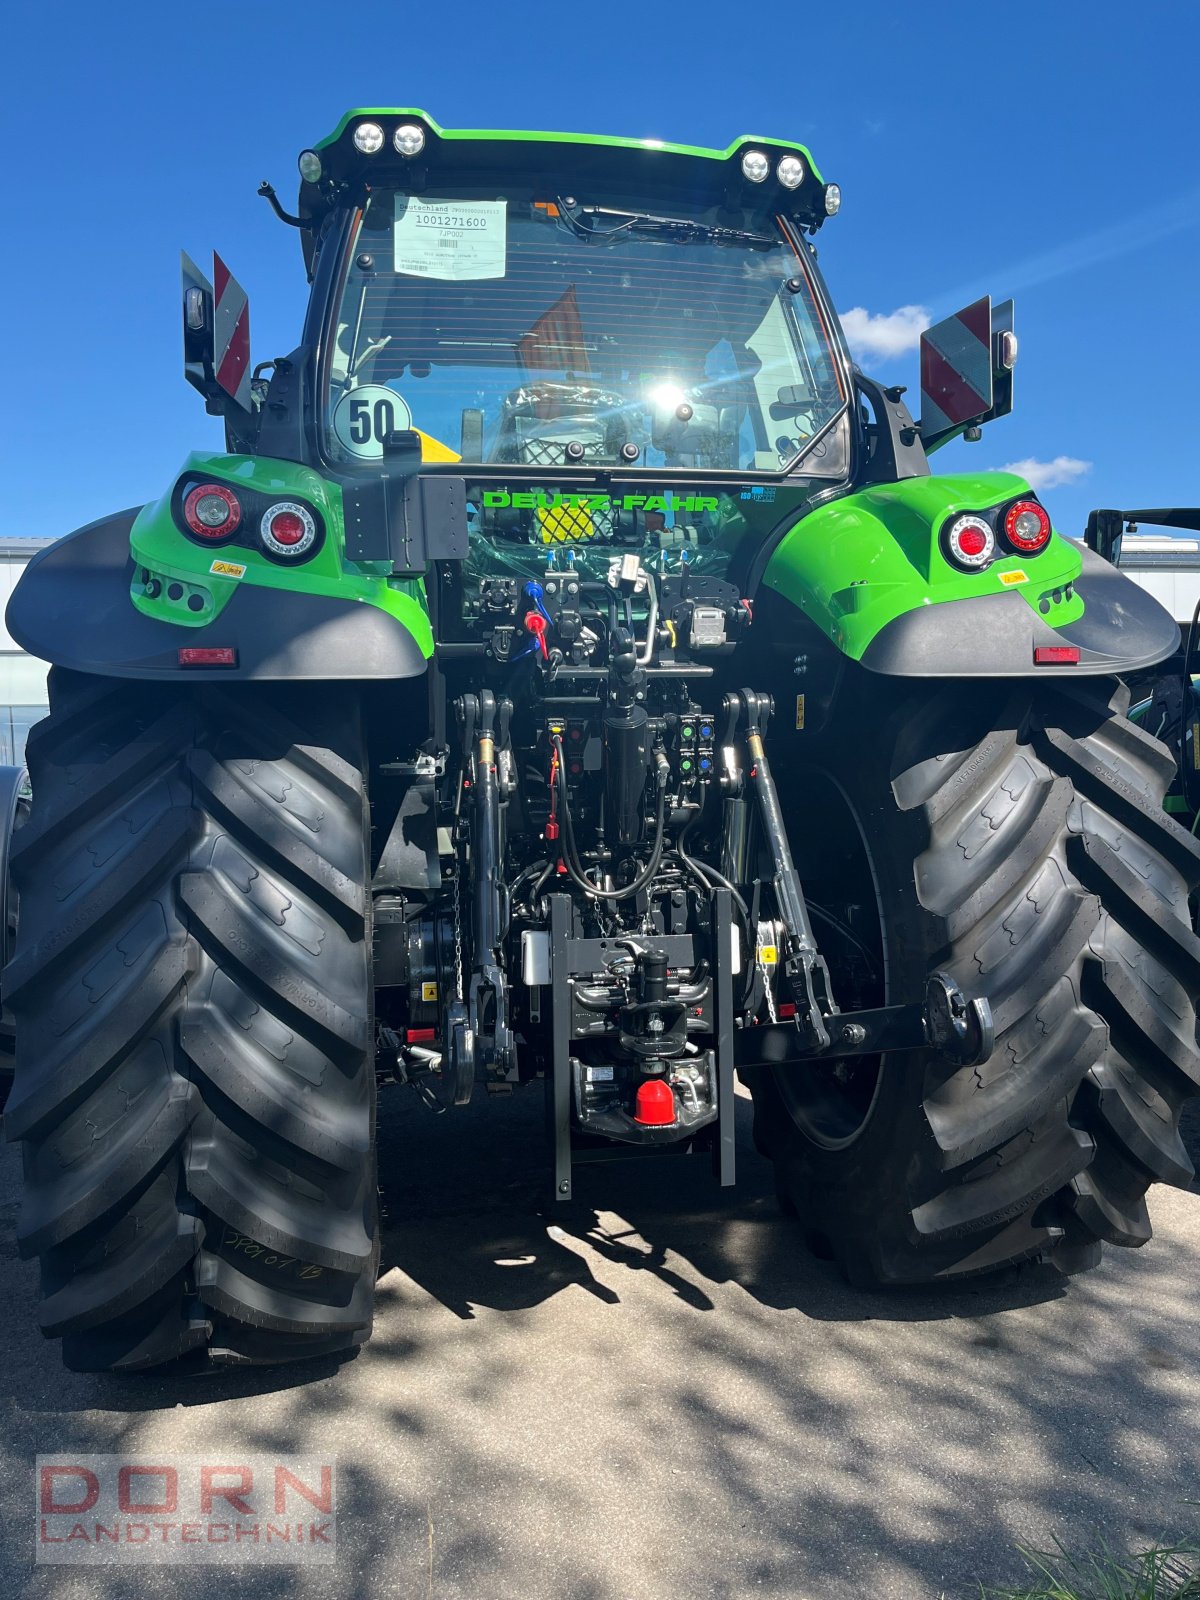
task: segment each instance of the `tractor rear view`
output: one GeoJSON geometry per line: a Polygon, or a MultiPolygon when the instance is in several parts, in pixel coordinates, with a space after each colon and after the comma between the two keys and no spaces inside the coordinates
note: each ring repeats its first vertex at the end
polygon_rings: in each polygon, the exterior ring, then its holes
{"type": "Polygon", "coordinates": [[[1200,846],[1162,810],[1172,759],[1126,716],[1120,679],[1173,653],[1176,624],[1098,554],[1060,538],[1028,484],[1006,473],[932,474],[930,454],[1012,406],[1013,308],[979,301],[925,335],[921,419],[851,363],[812,240],[841,202],[802,145],[740,138],[725,151],[549,134],[449,132],[416,110],[357,111],[301,160],[296,226],[312,287],[298,348],[252,369],[245,295],[218,257],[211,278],[184,258],[185,372],[226,424],[226,451],[191,455],[157,502],[81,528],[32,563],[8,610],[13,637],[53,663],[50,714],[28,743],[34,804],[10,851],[21,916],[3,993],[17,1024],[17,1072],[5,1122],[25,1152],[20,1248],[41,1261],[41,1325],[73,1368],[132,1371],[173,1361],[274,1362],[355,1348],[369,1336],[377,1261],[375,1095],[405,1086],[438,1110],[541,1082],[552,1112],[548,1188],[569,1200],[577,1162],[598,1150],[691,1152],[734,1183],[734,1076],[753,1091],[755,1137],[805,1238],[860,1283],[925,1283],[1041,1258],[1069,1273],[1149,1236],[1148,1185],[1191,1181],[1177,1119],[1198,1081],[1194,1003],[1200,967],[1189,911],[1200,846]]]}

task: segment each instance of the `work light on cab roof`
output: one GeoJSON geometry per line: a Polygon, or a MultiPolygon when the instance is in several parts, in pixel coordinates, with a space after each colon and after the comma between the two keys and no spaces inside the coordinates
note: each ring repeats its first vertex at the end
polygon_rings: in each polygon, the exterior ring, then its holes
{"type": "Polygon", "coordinates": [[[300,154],[301,219],[317,218],[358,185],[398,181],[401,166],[410,192],[436,192],[438,181],[478,181],[482,186],[493,172],[512,177],[522,169],[539,173],[549,192],[573,196],[578,191],[597,198],[607,182],[615,192],[641,184],[664,205],[669,197],[686,206],[701,201],[768,216],[772,210],[811,232],[840,209],[841,193],[837,184],[825,184],[807,148],[784,141],[740,137],[724,150],[679,145],[655,138],[630,138],[487,130],[446,130],[421,110],[368,109],[348,113],[329,137],[300,154]]]}

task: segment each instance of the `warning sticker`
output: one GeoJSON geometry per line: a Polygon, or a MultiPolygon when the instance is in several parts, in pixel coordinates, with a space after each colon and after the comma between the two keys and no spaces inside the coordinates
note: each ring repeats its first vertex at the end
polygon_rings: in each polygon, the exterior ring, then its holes
{"type": "Polygon", "coordinates": [[[216,559],[212,562],[209,569],[210,574],[233,579],[240,579],[244,577],[247,569],[245,565],[227,560],[216,559]]]}
{"type": "Polygon", "coordinates": [[[394,270],[399,273],[441,280],[478,280],[504,277],[506,268],[506,201],[429,201],[397,195],[394,228],[394,270]]]}
{"type": "Polygon", "coordinates": [[[1029,575],[1019,569],[998,573],[999,580],[1002,585],[1011,586],[1026,583],[1029,575]]]}

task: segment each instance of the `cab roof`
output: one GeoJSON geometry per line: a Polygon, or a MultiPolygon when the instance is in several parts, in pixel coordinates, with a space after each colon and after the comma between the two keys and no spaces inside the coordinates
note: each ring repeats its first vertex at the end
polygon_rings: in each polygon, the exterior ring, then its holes
{"type": "Polygon", "coordinates": [[[724,150],[667,142],[659,139],[527,130],[444,129],[426,112],[418,108],[392,107],[353,108],[344,114],[336,128],[313,148],[319,152],[336,145],[348,136],[353,125],[363,120],[398,123],[402,120],[418,122],[440,142],[466,141],[493,144],[539,144],[549,146],[585,146],[722,162],[729,162],[747,147],[761,147],[768,151],[795,152],[803,156],[817,184],[823,180],[807,146],[791,141],[748,135],[739,136],[724,150]]]}
{"type": "Polygon", "coordinates": [[[742,135],[723,150],[668,143],[657,139],[521,130],[444,129],[421,108],[365,107],[348,111],[329,135],[301,155],[302,178],[298,207],[306,265],[312,275],[316,238],[329,211],[358,202],[371,189],[395,188],[411,194],[434,193],[449,187],[486,192],[491,186],[526,184],[548,200],[573,195],[620,206],[654,206],[686,211],[717,206],[747,222],[762,224],[779,213],[814,232],[826,219],[826,184],[806,145],[742,135]],[[785,157],[800,158],[802,180],[788,188],[778,177],[779,162],[785,157]],[[420,129],[420,146],[409,155],[398,150],[392,140],[400,128],[420,129]],[[742,159],[751,149],[762,156],[757,181],[746,175],[742,159]],[[354,137],[367,124],[373,148],[361,148],[354,137]]]}

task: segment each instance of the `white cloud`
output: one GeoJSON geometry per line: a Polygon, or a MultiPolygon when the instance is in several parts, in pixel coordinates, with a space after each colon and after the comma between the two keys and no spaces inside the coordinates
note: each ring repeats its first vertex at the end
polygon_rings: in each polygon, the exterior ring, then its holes
{"type": "Polygon", "coordinates": [[[1089,474],[1092,462],[1060,454],[1047,462],[1032,457],[1009,463],[999,469],[1023,477],[1033,491],[1053,488],[1072,483],[1089,474]]]}
{"type": "Polygon", "coordinates": [[[871,314],[863,307],[854,307],[842,314],[841,322],[853,354],[859,360],[885,360],[897,357],[917,349],[921,335],[930,324],[930,314],[923,306],[906,305],[889,314],[871,314]]]}

